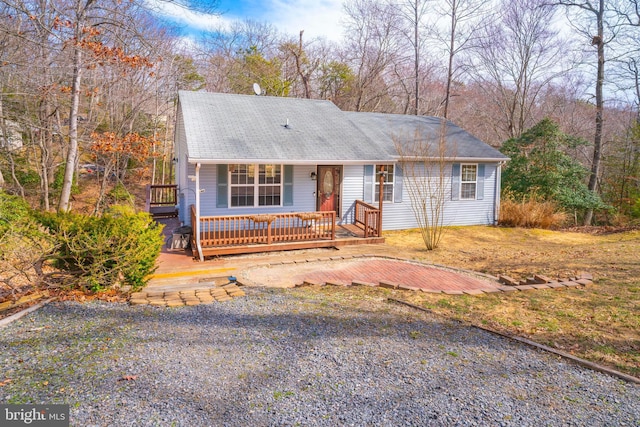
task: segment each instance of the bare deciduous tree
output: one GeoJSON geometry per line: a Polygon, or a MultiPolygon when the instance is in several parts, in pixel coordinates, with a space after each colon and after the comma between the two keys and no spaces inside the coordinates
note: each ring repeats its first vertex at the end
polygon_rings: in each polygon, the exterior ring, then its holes
{"type": "Polygon", "coordinates": [[[474,40],[483,23],[483,15],[490,12],[485,1],[478,0],[444,0],[438,4],[438,12],[446,23],[447,33],[441,35],[436,29],[436,37],[444,44],[448,59],[447,66],[445,95],[443,102],[443,116],[446,120],[449,116],[449,106],[452,94],[452,88],[453,82],[459,68],[455,62],[457,58],[458,54],[471,47],[474,40]]]}
{"type": "Polygon", "coordinates": [[[546,5],[540,0],[507,0],[502,2],[502,11],[495,23],[486,27],[475,51],[475,62],[469,70],[473,79],[485,93],[485,102],[495,104],[495,110],[499,117],[494,118],[500,139],[504,140],[520,136],[525,129],[533,125],[535,108],[548,85],[557,77],[566,71],[567,66],[563,66],[566,55],[565,43],[554,28],[553,23],[555,11],[551,6],[546,5]]]}
{"type": "Polygon", "coordinates": [[[447,141],[447,119],[441,118],[437,135],[428,135],[418,130],[412,135],[396,135],[393,140],[400,159],[400,164],[403,170],[404,181],[411,203],[411,207],[426,248],[431,251],[438,247],[444,232],[444,212],[447,200],[447,168],[451,166],[452,152],[451,141],[447,141]]]}
{"type": "MultiPolygon", "coordinates": [[[[607,7],[605,0],[559,0],[556,4],[566,7],[567,13],[573,15],[569,19],[573,28],[587,40],[591,46],[595,46],[596,54],[595,106],[595,130],[593,140],[593,154],[591,162],[591,171],[588,185],[589,191],[597,192],[602,157],[604,116],[604,99],[603,90],[605,83],[605,47],[615,39],[619,26],[621,15],[613,13],[607,7]]],[[[584,225],[591,225],[594,210],[590,209],[586,214],[584,220],[584,225]]]]}
{"type": "Polygon", "coordinates": [[[428,10],[429,0],[405,0],[400,2],[391,2],[390,4],[398,18],[398,32],[404,36],[404,40],[409,43],[412,52],[412,56],[411,60],[413,68],[413,98],[414,102],[412,114],[416,115],[420,115],[420,75],[423,51],[423,46],[425,42],[426,25],[425,20],[428,10]]]}
{"type": "MultiPolygon", "coordinates": [[[[282,37],[274,26],[266,23],[260,23],[250,20],[246,20],[232,23],[229,29],[221,29],[203,37],[199,45],[200,55],[207,90],[217,92],[234,92],[234,81],[238,80],[238,76],[251,74],[247,72],[243,53],[252,50],[266,59],[275,57],[282,37]]],[[[247,87],[241,93],[251,93],[252,83],[256,82],[255,78],[250,76],[248,81],[242,84],[247,87]]]]}
{"type": "Polygon", "coordinates": [[[350,67],[354,70],[355,78],[352,88],[354,97],[352,109],[356,111],[378,111],[384,99],[388,94],[388,87],[385,77],[391,64],[393,64],[397,54],[397,27],[393,21],[394,12],[391,6],[379,2],[375,0],[352,0],[344,5],[348,18],[345,31],[347,35],[346,52],[345,56],[350,67]]]}

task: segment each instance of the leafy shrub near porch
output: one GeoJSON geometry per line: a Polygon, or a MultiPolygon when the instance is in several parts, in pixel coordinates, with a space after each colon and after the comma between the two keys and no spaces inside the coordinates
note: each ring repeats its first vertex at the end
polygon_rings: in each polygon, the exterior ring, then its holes
{"type": "Polygon", "coordinates": [[[55,266],[69,273],[70,277],[68,285],[95,291],[102,290],[115,285],[129,285],[134,291],[145,285],[147,276],[155,270],[155,262],[160,252],[163,243],[162,226],[155,223],[147,213],[136,213],[132,208],[125,206],[113,206],[101,216],[90,216],[70,213],[60,214],[41,214],[41,222],[47,226],[55,237],[58,249],[55,259],[55,266]]]}
{"type": "Polygon", "coordinates": [[[518,198],[513,192],[505,191],[503,193],[500,208],[500,213],[499,224],[504,226],[534,228],[542,228],[547,229],[561,227],[566,221],[568,216],[564,213],[559,211],[556,203],[548,200],[544,200],[539,196],[535,192],[518,198]]]}

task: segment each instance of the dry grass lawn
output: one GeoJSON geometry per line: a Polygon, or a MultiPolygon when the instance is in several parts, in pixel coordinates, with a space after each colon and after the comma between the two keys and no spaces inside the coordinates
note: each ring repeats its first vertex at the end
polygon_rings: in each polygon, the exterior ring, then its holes
{"type": "Polygon", "coordinates": [[[537,290],[476,296],[435,294],[364,287],[323,287],[299,288],[301,292],[319,293],[329,300],[333,299],[365,309],[370,302],[393,297],[413,303],[445,316],[536,341],[640,378],[640,231],[603,234],[478,226],[478,227],[448,227],[439,248],[434,251],[426,251],[417,230],[390,232],[384,234],[389,253],[395,256],[477,271],[493,275],[504,274],[520,280],[538,273],[553,278],[571,277],[580,272],[590,272],[594,277],[594,284],[585,288],[556,290],[537,290]]]}
{"type": "Polygon", "coordinates": [[[604,234],[492,227],[453,227],[447,229],[439,248],[433,252],[425,250],[419,233],[415,230],[385,233],[386,243],[399,253],[408,258],[478,271],[494,275],[505,274],[520,280],[538,273],[553,278],[573,276],[582,271],[594,274],[595,284],[582,289],[534,291],[484,295],[477,297],[415,293],[403,295],[405,299],[439,313],[512,334],[526,337],[599,363],[608,365],[635,376],[640,376],[640,231],[604,234]]]}

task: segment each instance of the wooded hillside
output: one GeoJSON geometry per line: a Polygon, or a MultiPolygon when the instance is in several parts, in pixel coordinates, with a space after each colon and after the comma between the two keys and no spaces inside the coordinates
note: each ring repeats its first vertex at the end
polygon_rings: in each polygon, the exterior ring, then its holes
{"type": "MultiPolygon", "coordinates": [[[[580,179],[612,209],[596,209],[597,221],[620,222],[640,217],[640,19],[638,0],[506,0],[489,3],[479,0],[346,0],[343,42],[306,38],[302,28],[299,34],[285,34],[265,22],[236,22],[231,28],[202,34],[197,40],[186,42],[179,29],[160,19],[143,0],[0,0],[0,180],[6,191],[26,197],[41,209],[65,211],[73,209],[73,195],[88,181],[80,176],[98,176],[92,181],[98,189],[91,203],[96,214],[131,190],[129,182],[169,183],[172,179],[172,139],[176,97],[178,89],[253,94],[253,83],[258,83],[265,95],[328,99],[344,110],[427,115],[446,117],[496,148],[522,137],[526,131],[547,118],[554,122],[571,143],[562,144],[561,151],[586,169],[580,179]]],[[[578,213],[583,222],[590,223],[593,210],[589,207],[578,213]]],[[[530,146],[514,144],[526,158],[530,146]]]]}

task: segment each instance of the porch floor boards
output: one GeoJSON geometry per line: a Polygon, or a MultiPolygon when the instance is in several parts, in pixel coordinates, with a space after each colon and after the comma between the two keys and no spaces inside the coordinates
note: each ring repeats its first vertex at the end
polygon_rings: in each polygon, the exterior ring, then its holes
{"type": "Polygon", "coordinates": [[[152,216],[156,220],[160,218],[167,218],[178,217],[178,211],[175,206],[151,206],[148,211],[152,216]]]}
{"type": "MultiPolygon", "coordinates": [[[[222,246],[202,246],[202,253],[203,257],[223,255],[278,251],[346,246],[350,245],[373,244],[384,243],[384,237],[374,237],[364,238],[364,234],[363,230],[352,224],[336,225],[336,237],[334,240],[309,237],[301,233],[301,239],[297,241],[273,242],[271,244],[263,243],[240,244],[234,243],[222,246]]],[[[195,246],[195,241],[192,241],[192,248],[194,248],[194,256],[197,256],[197,250],[195,246]]],[[[272,236],[277,236],[279,232],[277,228],[272,230],[272,236]]],[[[201,233],[201,240],[206,241],[206,233],[201,233]]],[[[229,240],[233,240],[235,236],[229,236],[229,240]]],[[[288,235],[291,236],[291,229],[289,229],[288,235]]]]}

